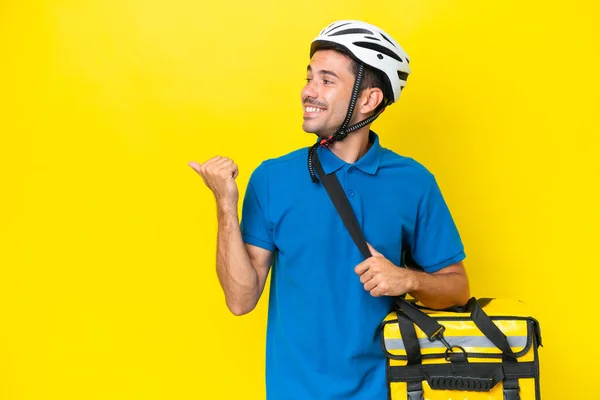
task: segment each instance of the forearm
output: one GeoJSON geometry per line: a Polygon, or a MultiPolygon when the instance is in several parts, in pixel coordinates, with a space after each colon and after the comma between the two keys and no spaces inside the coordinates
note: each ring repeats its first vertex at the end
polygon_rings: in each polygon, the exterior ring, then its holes
{"type": "Polygon", "coordinates": [[[467,277],[463,274],[455,272],[442,273],[438,274],[431,274],[419,271],[412,271],[413,279],[412,289],[409,294],[428,307],[436,309],[441,309],[459,305],[464,305],[470,297],[469,288],[467,277]]]}
{"type": "Polygon", "coordinates": [[[252,310],[257,304],[261,291],[259,278],[256,270],[253,266],[242,238],[237,211],[237,207],[230,207],[218,206],[217,267],[217,274],[225,295],[227,305],[231,312],[236,315],[244,314],[252,310]]]}

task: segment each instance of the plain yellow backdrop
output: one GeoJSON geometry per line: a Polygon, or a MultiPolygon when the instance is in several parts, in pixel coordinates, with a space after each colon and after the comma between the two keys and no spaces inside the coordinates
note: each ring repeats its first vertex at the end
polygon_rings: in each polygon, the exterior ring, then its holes
{"type": "Polygon", "coordinates": [[[543,329],[542,382],[543,399],[598,399],[596,366],[599,355],[597,320],[599,228],[599,145],[600,79],[598,9],[595,1],[383,1],[331,0],[327,2],[139,0],[35,1],[3,0],[0,4],[0,185],[0,400],[163,399],[264,399],[264,336],[267,295],[252,314],[237,318],[227,312],[214,270],[216,222],[214,199],[186,162],[219,155],[233,157],[240,167],[239,185],[242,195],[251,172],[261,161],[313,143],[314,138],[301,130],[300,90],[304,82],[310,40],[332,20],[358,18],[380,25],[399,41],[411,57],[413,73],[400,100],[373,125],[385,146],[425,164],[436,176],[462,234],[468,256],[465,262],[474,296],[518,298],[533,307],[543,329]]]}

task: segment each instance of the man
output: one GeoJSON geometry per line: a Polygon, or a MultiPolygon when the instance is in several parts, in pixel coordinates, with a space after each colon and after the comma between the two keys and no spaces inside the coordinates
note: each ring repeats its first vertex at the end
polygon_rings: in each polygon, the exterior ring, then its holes
{"type": "Polygon", "coordinates": [[[218,207],[217,273],[229,308],[236,316],[251,312],[259,300],[272,265],[266,353],[267,399],[387,399],[385,362],[377,331],[380,323],[391,310],[393,296],[409,294],[430,307],[443,308],[466,303],[469,297],[468,281],[462,262],[465,256],[460,237],[434,178],[423,166],[382,147],[370,124],[389,105],[397,101],[410,71],[406,54],[392,38],[375,26],[357,21],[339,21],[323,29],[312,44],[306,84],[301,93],[304,115],[303,129],[319,136],[312,149],[301,149],[275,159],[265,161],[252,173],[244,199],[241,224],[238,218],[237,166],[228,158],[216,157],[202,164],[190,163],[214,194],[218,207]],[[314,169],[315,152],[326,174],[335,173],[341,182],[374,256],[364,260],[337,213],[314,169]],[[410,269],[402,265],[403,251],[407,251],[422,270],[410,269]]]}

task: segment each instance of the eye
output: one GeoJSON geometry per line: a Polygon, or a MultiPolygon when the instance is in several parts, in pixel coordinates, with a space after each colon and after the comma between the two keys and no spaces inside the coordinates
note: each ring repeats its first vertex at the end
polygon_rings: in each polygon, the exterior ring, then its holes
{"type": "Polygon", "coordinates": [[[306,78],[306,82],[309,83],[312,81],[312,78],[306,78]]]}
{"type": "Polygon", "coordinates": [[[327,85],[327,84],[331,84],[334,82],[327,80],[322,81],[327,85]]]}

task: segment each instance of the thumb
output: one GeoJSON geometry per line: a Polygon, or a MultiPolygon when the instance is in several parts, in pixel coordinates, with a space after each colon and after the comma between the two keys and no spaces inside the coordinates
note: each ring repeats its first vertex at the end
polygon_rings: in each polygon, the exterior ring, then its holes
{"type": "Polygon", "coordinates": [[[373,256],[382,256],[382,254],[378,252],[378,251],[373,248],[371,244],[367,242],[367,245],[370,251],[373,256]]]}
{"type": "Polygon", "coordinates": [[[188,165],[198,173],[200,173],[200,170],[201,164],[197,162],[189,162],[188,165]]]}

